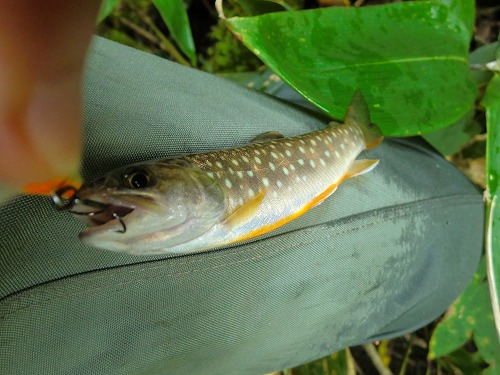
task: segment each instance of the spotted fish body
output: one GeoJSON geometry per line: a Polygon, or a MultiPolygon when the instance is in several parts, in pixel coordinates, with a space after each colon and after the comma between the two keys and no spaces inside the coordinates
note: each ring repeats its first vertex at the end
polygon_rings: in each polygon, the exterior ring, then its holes
{"type": "MultiPolygon", "coordinates": [[[[90,235],[82,234],[82,239],[95,246],[138,254],[199,251],[251,239],[274,230],[301,215],[330,196],[344,179],[369,171],[377,164],[379,160],[354,160],[364,149],[373,147],[381,141],[382,137],[377,127],[370,124],[366,103],[358,93],[354,98],[343,124],[332,123],[323,129],[291,138],[279,138],[254,142],[247,146],[193,155],[138,165],[134,168],[144,168],[151,176],[147,180],[154,180],[153,185],[142,187],[142,199],[149,198],[148,204],[141,201],[133,203],[123,197],[134,193],[130,189],[118,194],[118,201],[110,188],[120,184],[106,180],[107,188],[93,183],[81,189],[84,196],[87,191],[92,199],[111,203],[116,207],[125,206],[133,210],[143,211],[141,218],[143,233],[134,229],[133,213],[124,215],[121,219],[127,227],[127,233],[118,233],[116,220],[107,220],[105,231],[90,227],[90,235]],[[161,220],[162,210],[157,207],[148,210],[159,213],[158,218],[145,220],[144,212],[152,202],[162,204],[147,191],[159,186],[159,180],[175,184],[179,179],[182,189],[172,190],[170,195],[178,195],[176,202],[186,202],[174,213],[166,214],[169,218],[176,215],[185,219],[173,219],[173,224],[153,231],[145,224],[150,220],[161,220]]],[[[122,169],[110,175],[130,177],[132,172],[122,169]]],[[[176,205],[170,200],[166,206],[176,205]]]]}

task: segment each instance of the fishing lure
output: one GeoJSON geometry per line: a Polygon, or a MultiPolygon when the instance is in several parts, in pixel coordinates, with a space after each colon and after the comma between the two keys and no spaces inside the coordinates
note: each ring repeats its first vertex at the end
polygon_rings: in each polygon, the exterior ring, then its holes
{"type": "Polygon", "coordinates": [[[141,163],[117,169],[77,189],[65,186],[57,190],[52,197],[55,206],[69,211],[86,221],[89,227],[80,234],[80,239],[85,243],[96,247],[139,255],[195,252],[251,239],[269,232],[295,219],[330,196],[343,180],[370,171],[378,164],[378,160],[355,160],[360,153],[379,144],[383,137],[377,126],[370,123],[368,108],[363,96],[358,93],[353,98],[343,124],[333,122],[323,129],[287,139],[275,132],[265,133],[246,146],[141,163]]]}

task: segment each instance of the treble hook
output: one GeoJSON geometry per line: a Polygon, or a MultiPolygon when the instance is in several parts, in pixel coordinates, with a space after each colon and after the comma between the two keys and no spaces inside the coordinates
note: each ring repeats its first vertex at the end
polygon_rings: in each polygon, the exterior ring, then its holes
{"type": "MultiPolygon", "coordinates": [[[[104,212],[110,205],[105,203],[87,199],[79,199],[78,194],[78,189],[70,185],[66,185],[56,190],[51,196],[51,200],[54,208],[61,211],[66,210],[75,215],[92,216],[104,212]],[[73,211],[71,210],[74,205],[80,203],[86,206],[92,207],[98,209],[95,211],[84,212],[78,211],[73,211]],[[68,197],[64,197],[68,192],[72,193],[68,197]]],[[[110,213],[114,219],[118,220],[122,227],[122,229],[115,231],[119,233],[126,233],[127,228],[123,219],[115,212],[110,213]]]]}
{"type": "Polygon", "coordinates": [[[122,228],[123,229],[119,230],[114,231],[120,233],[125,233],[127,230],[126,226],[123,220],[117,213],[113,212],[112,215],[115,219],[117,219],[122,226],[122,228]]]}

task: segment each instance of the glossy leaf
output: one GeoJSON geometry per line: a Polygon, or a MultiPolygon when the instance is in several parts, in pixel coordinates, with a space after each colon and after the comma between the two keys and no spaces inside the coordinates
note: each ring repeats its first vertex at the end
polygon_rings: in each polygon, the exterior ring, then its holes
{"type": "Polygon", "coordinates": [[[473,137],[481,132],[481,126],[474,118],[475,112],[475,108],[471,108],[464,116],[452,125],[424,135],[424,138],[444,156],[451,155],[457,152],[473,137]]]}
{"type": "Polygon", "coordinates": [[[435,330],[430,342],[429,358],[435,358],[440,357],[448,354],[458,349],[468,341],[473,338],[481,356],[489,365],[488,373],[494,373],[499,370],[500,344],[496,336],[490,302],[487,282],[485,280],[485,266],[483,260],[480,267],[473,280],[467,288],[462,294],[453,304],[449,310],[447,315],[435,330]]]}
{"type": "Polygon", "coordinates": [[[472,36],[475,20],[475,1],[453,0],[438,0],[443,4],[447,6],[454,15],[462,21],[464,25],[472,36]]]}
{"type": "Polygon", "coordinates": [[[235,17],[227,20],[228,25],[239,38],[281,78],[314,104],[336,118],[342,119],[353,93],[357,90],[361,90],[369,103],[373,120],[380,126],[386,135],[413,135],[433,131],[451,124],[458,120],[471,108],[477,92],[469,70],[467,56],[470,34],[469,24],[456,15],[456,11],[440,3],[423,1],[399,3],[361,8],[329,8],[292,12],[281,12],[243,18],[235,17]]]}
{"type": "Polygon", "coordinates": [[[487,201],[489,209],[487,224],[488,225],[486,239],[486,253],[493,310],[495,314],[496,326],[498,334],[498,339],[500,339],[500,244],[500,193],[499,185],[500,171],[500,74],[496,73],[490,82],[482,102],[486,109],[487,137],[487,149],[486,153],[487,169],[486,173],[487,179],[487,201]]]}
{"type": "Polygon", "coordinates": [[[153,3],[158,10],[163,20],[167,26],[173,38],[180,48],[190,59],[192,64],[196,65],[196,52],[186,9],[183,0],[152,0],[153,3]]]}
{"type": "Polygon", "coordinates": [[[98,23],[102,22],[105,18],[107,18],[118,4],[121,0],[103,0],[101,6],[100,10],[98,15],[97,22],[98,23]]]}

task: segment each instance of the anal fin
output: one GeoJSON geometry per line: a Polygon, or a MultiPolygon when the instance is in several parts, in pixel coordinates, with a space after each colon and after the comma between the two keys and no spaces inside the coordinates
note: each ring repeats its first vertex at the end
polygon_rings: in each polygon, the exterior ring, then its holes
{"type": "Polygon", "coordinates": [[[264,142],[277,139],[284,138],[284,135],[276,131],[268,131],[257,136],[250,142],[253,143],[257,143],[264,142]]]}
{"type": "Polygon", "coordinates": [[[230,230],[234,229],[243,225],[247,223],[254,218],[258,211],[262,201],[265,196],[267,189],[263,189],[256,195],[252,197],[247,200],[240,206],[233,211],[224,221],[225,226],[230,230]]]}
{"type": "Polygon", "coordinates": [[[370,171],[378,165],[379,161],[377,158],[377,160],[367,159],[364,159],[360,160],[355,160],[351,165],[346,173],[344,178],[350,178],[356,176],[361,175],[370,171]]]}

